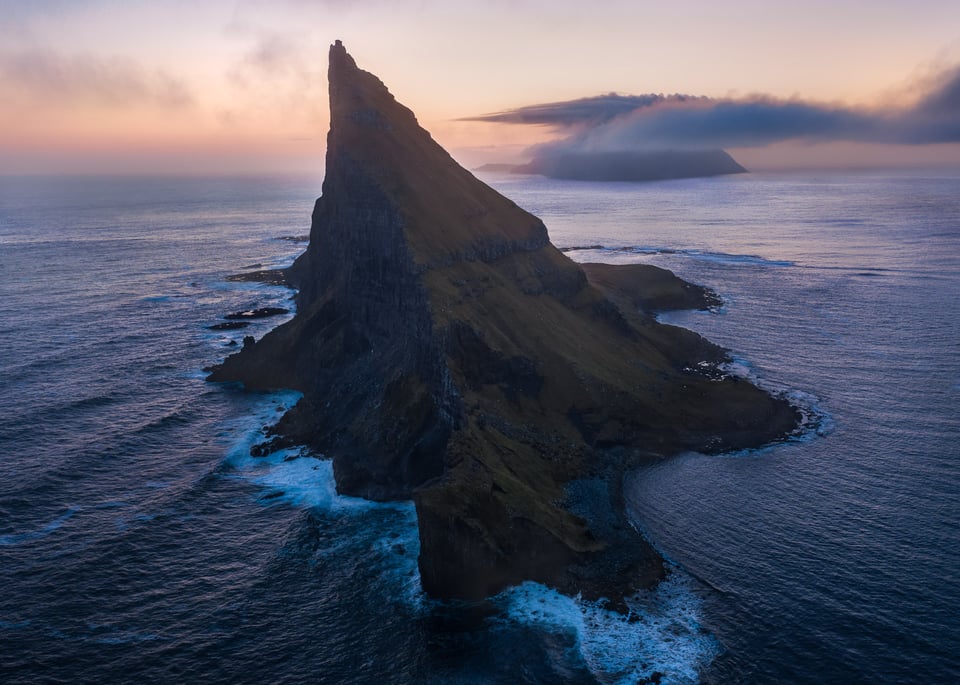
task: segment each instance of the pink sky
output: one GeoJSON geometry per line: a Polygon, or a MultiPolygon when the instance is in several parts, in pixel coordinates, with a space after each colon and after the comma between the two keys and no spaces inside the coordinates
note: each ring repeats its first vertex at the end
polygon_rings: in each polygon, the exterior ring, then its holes
{"type": "MultiPolygon", "coordinates": [[[[759,94],[859,106],[889,106],[908,102],[931,73],[960,62],[960,4],[954,0],[773,2],[760,0],[587,3],[537,0],[436,1],[336,0],[137,1],[103,0],[0,0],[0,173],[67,172],[244,172],[313,171],[321,169],[327,123],[326,52],[333,39],[342,39],[361,67],[376,73],[438,139],[468,165],[519,157],[524,147],[554,135],[548,128],[456,121],[460,118],[538,103],[577,98],[615,91],[623,93],[675,92],[721,97],[759,94]]],[[[960,164],[958,145],[909,147],[780,145],[734,152],[748,166],[928,162],[960,164]]]]}

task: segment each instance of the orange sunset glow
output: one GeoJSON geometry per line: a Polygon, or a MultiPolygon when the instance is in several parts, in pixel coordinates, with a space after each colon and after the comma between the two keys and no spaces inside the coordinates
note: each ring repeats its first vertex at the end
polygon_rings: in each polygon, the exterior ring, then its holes
{"type": "MultiPolygon", "coordinates": [[[[721,6],[699,1],[664,4],[613,2],[596,9],[577,3],[528,1],[509,6],[496,2],[359,3],[239,0],[203,3],[90,1],[86,2],[2,2],[0,84],[5,101],[0,113],[0,173],[316,171],[321,164],[327,120],[325,52],[333,38],[340,38],[412,108],[433,136],[467,164],[521,160],[527,147],[559,136],[557,127],[484,123],[468,119],[540,103],[567,101],[607,93],[681,93],[712,98],[772,98],[858,108],[908,107],[938,75],[960,63],[960,4],[945,2],[806,3],[790,7],[742,0],[721,6]]],[[[842,140],[787,140],[735,150],[746,165],[759,167],[960,162],[957,144],[942,140],[895,150],[863,140],[843,151],[842,140]]]]}

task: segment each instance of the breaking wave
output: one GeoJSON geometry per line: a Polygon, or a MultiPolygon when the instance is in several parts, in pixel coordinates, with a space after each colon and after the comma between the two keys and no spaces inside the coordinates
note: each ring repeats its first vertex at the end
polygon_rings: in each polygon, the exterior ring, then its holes
{"type": "Polygon", "coordinates": [[[679,249],[650,246],[609,246],[594,244],[595,245],[572,246],[560,248],[562,252],[597,252],[609,254],[667,255],[678,255],[726,265],[760,265],[776,267],[787,267],[796,266],[795,262],[788,260],[772,260],[756,255],[735,254],[695,249],[679,249]]]}

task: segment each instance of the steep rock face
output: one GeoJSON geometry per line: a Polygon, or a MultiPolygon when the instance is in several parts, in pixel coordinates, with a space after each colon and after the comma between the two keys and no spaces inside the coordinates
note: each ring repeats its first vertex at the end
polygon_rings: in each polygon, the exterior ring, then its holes
{"type": "MultiPolygon", "coordinates": [[[[698,371],[725,358],[723,351],[692,332],[659,324],[642,309],[669,308],[667,297],[640,297],[629,276],[644,270],[592,268],[591,276],[551,245],[542,222],[473,177],[446,153],[372,74],[360,70],[338,41],[330,50],[331,123],[322,196],[315,205],[309,247],[286,275],[299,288],[297,316],[215,368],[211,381],[242,381],[249,389],[295,388],[305,396],[276,426],[277,442],[304,442],[333,457],[339,491],[377,499],[414,498],[421,537],[420,574],[426,591],[441,597],[479,598],[530,578],[567,591],[614,598],[661,577],[661,559],[625,522],[619,488],[622,471],[640,461],[686,449],[740,448],[779,438],[796,426],[796,411],[747,383],[698,371]]],[[[674,294],[678,285],[660,273],[652,279],[674,294]]]]}

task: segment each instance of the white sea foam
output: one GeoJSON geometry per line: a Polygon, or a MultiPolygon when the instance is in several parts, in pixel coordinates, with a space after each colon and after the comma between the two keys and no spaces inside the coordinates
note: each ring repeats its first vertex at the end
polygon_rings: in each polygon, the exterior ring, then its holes
{"type": "Polygon", "coordinates": [[[259,401],[246,419],[227,427],[224,436],[230,438],[231,445],[223,464],[230,476],[241,478],[262,488],[257,500],[262,504],[271,506],[279,504],[312,510],[320,516],[332,515],[357,517],[372,516],[372,525],[362,524],[355,529],[356,534],[347,537],[336,547],[348,554],[361,554],[372,550],[381,575],[392,588],[392,596],[417,613],[429,605],[422,589],[417,561],[419,553],[419,538],[415,505],[408,501],[384,503],[338,494],[331,460],[309,455],[300,447],[278,450],[257,458],[250,454],[251,447],[268,439],[264,428],[275,421],[299,400],[302,394],[292,391],[271,393],[259,401]],[[387,516],[376,516],[387,511],[387,516]]]}
{"type": "Polygon", "coordinates": [[[693,580],[678,570],[673,570],[669,577],[655,588],[627,601],[632,613],[626,616],[610,610],[597,603],[569,597],[540,584],[528,582],[506,591],[497,597],[509,620],[531,625],[540,630],[573,635],[584,662],[600,683],[630,684],[653,678],[659,672],[662,684],[695,683],[698,679],[698,673],[722,651],[719,642],[699,624],[703,600],[693,591],[693,580]]]}
{"type": "Polygon", "coordinates": [[[804,442],[828,435],[835,429],[835,423],[832,414],[828,411],[819,398],[811,393],[794,389],[786,392],[785,397],[801,412],[801,423],[799,431],[790,438],[792,442],[800,441],[804,442]]]}
{"type": "MultiPolygon", "coordinates": [[[[825,436],[832,432],[835,427],[835,421],[830,413],[815,395],[799,390],[791,390],[778,393],[800,412],[800,419],[798,427],[782,441],[772,443],[759,447],[724,452],[721,456],[734,458],[758,456],[768,454],[778,449],[784,444],[807,443],[825,436]]],[[[755,383],[756,378],[748,377],[755,383]]]]}
{"type": "Polygon", "coordinates": [[[787,260],[774,260],[755,255],[745,255],[695,250],[678,250],[677,253],[697,259],[727,265],[757,265],[777,267],[786,267],[795,266],[794,262],[787,260]]]}
{"type": "Polygon", "coordinates": [[[268,439],[264,429],[298,401],[302,394],[292,391],[284,391],[271,394],[258,402],[250,416],[241,424],[236,426],[235,440],[223,463],[236,475],[264,487],[264,492],[259,499],[264,502],[284,502],[293,506],[325,510],[338,509],[360,509],[372,507],[374,503],[363,499],[338,495],[336,490],[331,461],[310,455],[298,447],[278,450],[263,456],[253,457],[250,452],[253,446],[268,439]]]}
{"type": "Polygon", "coordinates": [[[659,255],[674,255],[727,265],[757,265],[777,267],[787,267],[796,266],[794,261],[769,259],[758,255],[738,254],[706,250],[659,247],[655,246],[608,246],[596,244],[592,245],[564,247],[561,251],[578,253],[583,252],[593,252],[652,256],[659,255]]]}
{"type": "Polygon", "coordinates": [[[752,378],[754,373],[754,366],[750,361],[744,358],[732,355],[730,361],[721,367],[729,375],[745,379],[752,378]]]}

